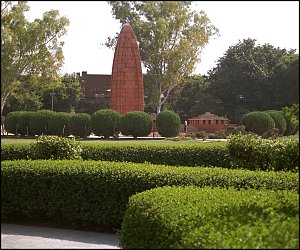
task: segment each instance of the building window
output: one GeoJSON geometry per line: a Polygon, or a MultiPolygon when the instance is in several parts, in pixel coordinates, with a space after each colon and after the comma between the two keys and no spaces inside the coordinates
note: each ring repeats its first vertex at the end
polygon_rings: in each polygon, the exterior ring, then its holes
{"type": "Polygon", "coordinates": [[[218,120],[216,120],[216,124],[218,124],[218,120]]]}
{"type": "Polygon", "coordinates": [[[203,120],[203,124],[206,124],[206,122],[207,121],[203,120]]]}
{"type": "Polygon", "coordinates": [[[211,120],[208,120],[208,124],[211,124],[211,120]]]}

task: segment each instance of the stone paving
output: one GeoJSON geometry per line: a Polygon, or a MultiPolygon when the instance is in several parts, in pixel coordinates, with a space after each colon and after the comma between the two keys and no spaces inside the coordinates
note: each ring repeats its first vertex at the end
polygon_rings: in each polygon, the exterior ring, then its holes
{"type": "Polygon", "coordinates": [[[120,249],[119,245],[119,241],[115,234],[110,234],[94,232],[78,231],[76,230],[60,229],[44,227],[28,226],[12,224],[6,224],[2,223],[1,226],[1,249],[120,249]]]}

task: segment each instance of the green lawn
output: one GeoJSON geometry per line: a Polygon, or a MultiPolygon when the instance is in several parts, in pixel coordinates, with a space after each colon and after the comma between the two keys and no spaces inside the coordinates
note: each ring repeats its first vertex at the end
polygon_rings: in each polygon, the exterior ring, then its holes
{"type": "MultiPolygon", "coordinates": [[[[104,139],[82,139],[76,140],[83,143],[84,144],[106,144],[110,143],[115,144],[122,144],[126,145],[131,144],[157,144],[180,145],[184,145],[199,144],[200,143],[208,146],[226,144],[226,142],[218,141],[209,141],[209,140],[204,142],[201,140],[180,140],[176,141],[169,139],[151,139],[153,138],[145,139],[123,139],[121,138],[120,140],[104,139]]],[[[35,142],[35,139],[29,138],[5,138],[1,137],[1,143],[5,144],[20,143],[31,143],[35,142]]]]}

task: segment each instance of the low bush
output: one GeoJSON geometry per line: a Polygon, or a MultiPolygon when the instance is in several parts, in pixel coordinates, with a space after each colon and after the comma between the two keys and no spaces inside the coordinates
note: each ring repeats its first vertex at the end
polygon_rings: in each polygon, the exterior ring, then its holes
{"type": "Polygon", "coordinates": [[[31,147],[32,157],[34,159],[81,159],[81,155],[82,149],[79,143],[74,140],[75,139],[69,138],[65,138],[57,136],[40,136],[36,139],[36,143],[31,147]]]}
{"type": "Polygon", "coordinates": [[[183,187],[160,187],[131,196],[129,202],[119,234],[121,248],[127,249],[233,249],[270,249],[299,248],[299,196],[293,192],[264,190],[242,190],[213,188],[183,187]]]}
{"type": "Polygon", "coordinates": [[[231,135],[245,134],[246,132],[246,127],[243,125],[238,125],[240,126],[231,127],[231,126],[226,128],[225,133],[226,136],[230,135],[233,134],[231,135]]]}
{"type": "Polygon", "coordinates": [[[246,135],[236,135],[230,137],[227,145],[228,151],[232,159],[231,164],[233,167],[244,168],[252,170],[273,170],[277,171],[281,170],[292,171],[297,172],[299,164],[299,140],[290,138],[291,139],[281,140],[264,139],[257,135],[251,134],[246,135]]]}
{"type": "Polygon", "coordinates": [[[31,221],[50,222],[57,225],[85,230],[99,230],[119,228],[123,219],[129,197],[139,192],[162,186],[181,186],[192,185],[200,187],[206,186],[242,189],[252,188],[257,189],[286,190],[299,191],[299,185],[298,174],[287,172],[270,172],[242,170],[231,170],[219,168],[212,168],[204,167],[198,168],[180,167],[176,168],[167,166],[118,162],[85,161],[79,160],[21,160],[17,161],[1,161],[1,222],[23,221],[27,219],[31,221]]]}

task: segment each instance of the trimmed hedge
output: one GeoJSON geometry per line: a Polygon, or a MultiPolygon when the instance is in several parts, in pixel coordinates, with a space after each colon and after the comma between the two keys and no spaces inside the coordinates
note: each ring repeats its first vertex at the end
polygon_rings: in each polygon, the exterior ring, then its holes
{"type": "Polygon", "coordinates": [[[18,127],[19,118],[22,112],[24,111],[14,111],[9,113],[8,113],[6,117],[5,116],[4,124],[5,128],[8,133],[12,133],[16,135],[18,135],[19,134],[18,127]]]}
{"type": "Polygon", "coordinates": [[[244,170],[231,170],[219,168],[212,168],[204,167],[198,168],[180,167],[176,168],[167,166],[118,162],[85,161],[79,160],[21,160],[17,161],[1,161],[1,222],[12,222],[18,220],[39,221],[53,223],[53,226],[62,225],[73,228],[88,230],[102,230],[120,227],[129,197],[137,193],[160,186],[183,185],[194,185],[200,187],[206,186],[242,189],[247,189],[251,188],[260,189],[285,190],[299,191],[299,185],[298,174],[287,172],[264,172],[244,170]]]}
{"type": "Polygon", "coordinates": [[[285,132],[287,124],[286,125],[286,121],[284,117],[283,111],[271,110],[266,110],[268,111],[264,111],[272,117],[275,123],[275,128],[279,129],[279,133],[282,134],[285,132]]]}
{"type": "Polygon", "coordinates": [[[123,115],[120,119],[120,125],[119,123],[121,133],[124,135],[130,135],[134,137],[135,139],[138,137],[147,136],[151,133],[152,127],[152,119],[150,115],[144,112],[140,111],[134,111],[132,112],[128,112],[123,115]]]}
{"type": "Polygon", "coordinates": [[[119,129],[119,122],[121,115],[117,112],[110,109],[102,109],[97,111],[91,116],[90,124],[91,128],[91,129],[95,135],[102,136],[106,137],[104,138],[109,138],[109,137],[114,135],[119,129]]]}
{"type": "Polygon", "coordinates": [[[178,135],[179,134],[180,124],[180,118],[178,114],[172,111],[168,110],[164,110],[158,114],[156,120],[156,124],[157,130],[160,135],[164,137],[174,137],[178,135]]]}
{"type": "Polygon", "coordinates": [[[39,110],[41,111],[34,112],[31,117],[29,123],[29,128],[32,134],[35,135],[40,135],[45,134],[47,135],[49,131],[48,130],[48,123],[51,117],[55,115],[55,112],[50,110],[39,110]]]}
{"type": "MultiPolygon", "coordinates": [[[[228,152],[224,144],[219,146],[211,146],[201,144],[192,146],[184,145],[186,146],[177,146],[163,145],[131,144],[125,145],[111,144],[87,144],[81,143],[82,152],[81,153],[82,159],[87,160],[118,161],[117,162],[123,161],[139,163],[148,162],[154,164],[164,164],[172,166],[188,166],[193,167],[202,165],[203,166],[230,167],[230,160],[228,152]]],[[[18,144],[5,144],[1,145],[1,160],[33,159],[32,152],[33,154],[33,149],[32,144],[25,144],[21,146],[18,144]]]]}
{"type": "Polygon", "coordinates": [[[129,145],[125,147],[124,145],[114,145],[110,144],[104,145],[87,145],[83,145],[82,158],[86,160],[122,161],[139,163],[148,162],[154,164],[164,164],[174,166],[187,166],[192,167],[204,165],[206,166],[225,167],[230,167],[230,160],[228,152],[225,146],[217,146],[205,147],[201,145],[195,146],[197,145],[190,146],[186,145],[182,146],[158,145],[129,145]]]}
{"type": "Polygon", "coordinates": [[[262,111],[254,111],[244,115],[241,119],[241,123],[246,127],[246,131],[256,133],[256,134],[261,135],[267,131],[271,129],[275,128],[275,123],[272,117],[268,114],[262,111]]]}
{"type": "Polygon", "coordinates": [[[295,192],[264,190],[242,190],[213,188],[207,187],[203,188],[193,187],[159,187],[135,195],[129,198],[129,203],[122,224],[121,229],[118,233],[121,247],[125,249],[243,249],[274,249],[299,248],[299,197],[295,192]]]}
{"type": "Polygon", "coordinates": [[[299,165],[299,140],[295,139],[279,139],[275,140],[269,139],[264,139],[257,135],[251,134],[246,135],[234,135],[230,136],[227,144],[228,152],[232,159],[231,166],[237,168],[244,168],[252,170],[272,170],[277,171],[281,170],[292,171],[297,172],[299,165]]]}
{"type": "Polygon", "coordinates": [[[18,133],[19,133],[23,136],[28,135],[32,135],[32,134],[29,128],[29,122],[34,112],[28,111],[24,111],[19,114],[18,127],[18,133]]]}
{"type": "Polygon", "coordinates": [[[85,138],[91,134],[91,130],[90,125],[91,116],[89,114],[85,113],[79,113],[72,115],[69,120],[69,125],[68,123],[70,134],[77,136],[83,137],[85,138]]]}
{"type": "Polygon", "coordinates": [[[49,118],[48,123],[48,129],[49,135],[63,136],[67,136],[70,135],[68,125],[71,114],[66,112],[56,112],[49,118]]]}

